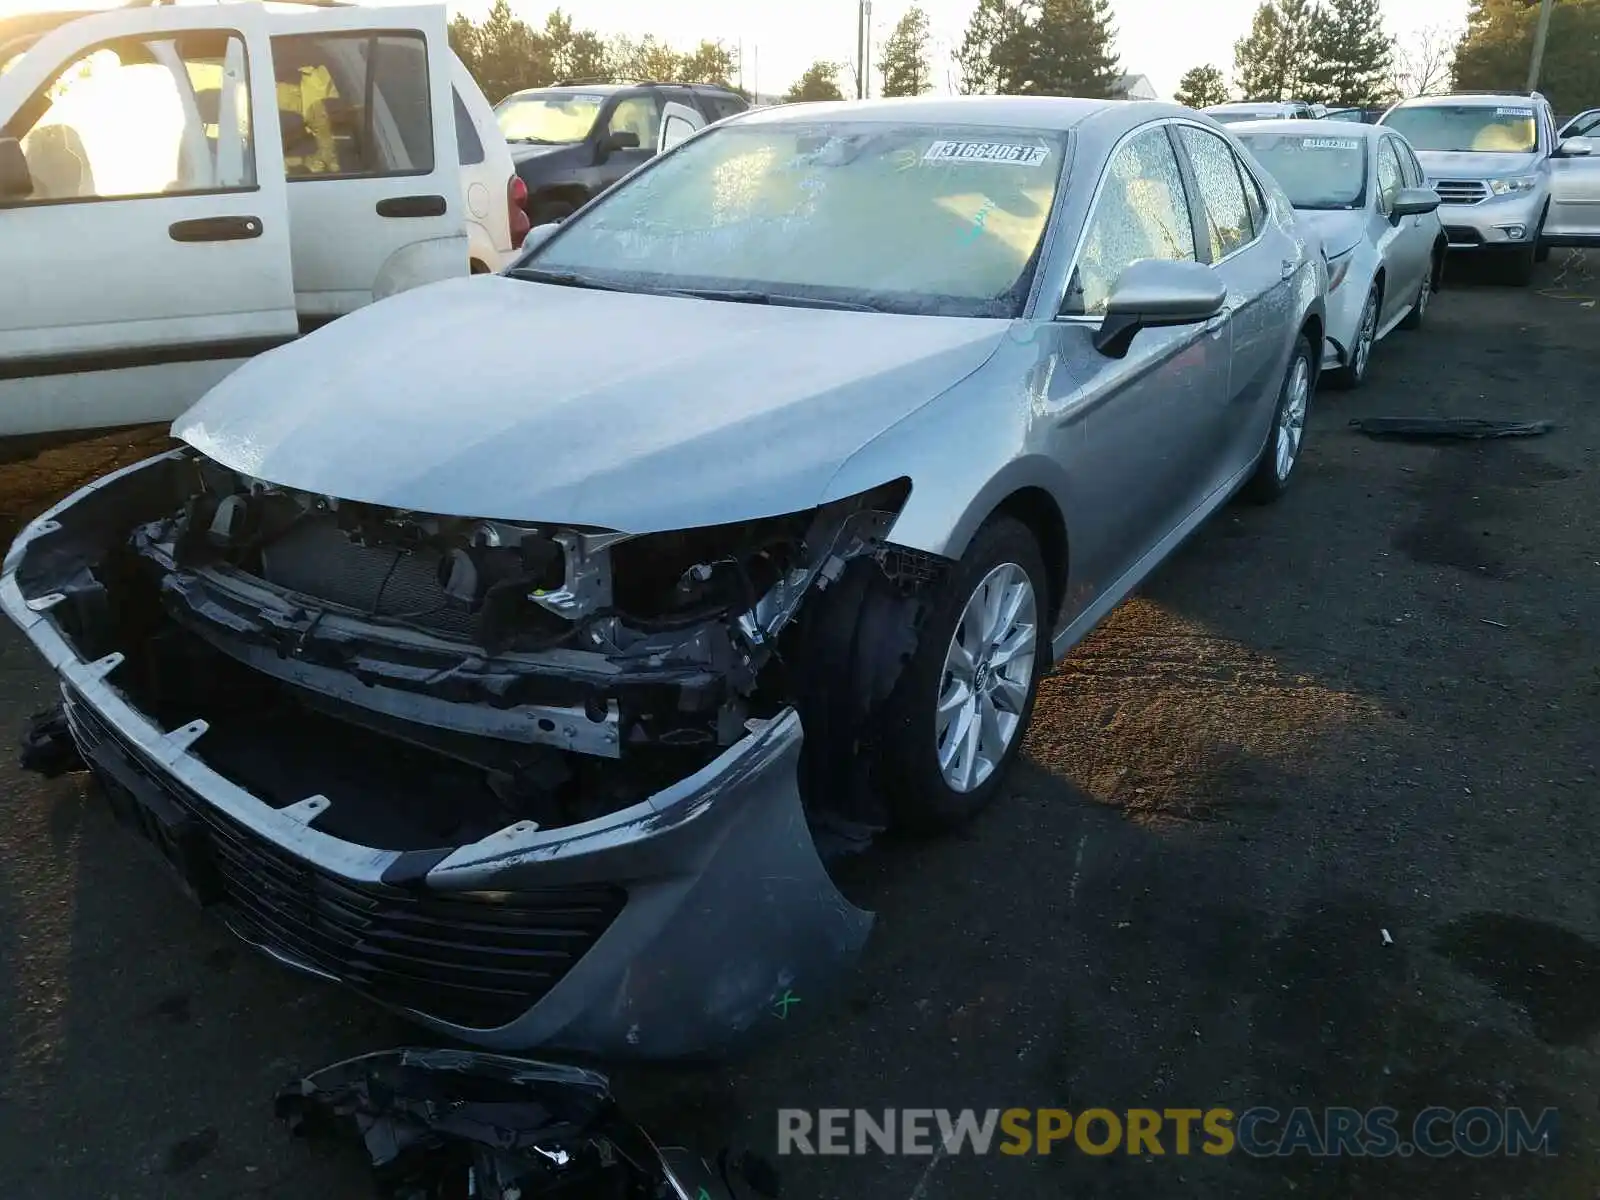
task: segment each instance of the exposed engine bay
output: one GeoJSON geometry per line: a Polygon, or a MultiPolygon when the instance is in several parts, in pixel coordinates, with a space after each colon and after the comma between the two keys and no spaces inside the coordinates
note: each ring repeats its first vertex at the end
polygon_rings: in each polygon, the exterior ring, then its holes
{"type": "Polygon", "coordinates": [[[177,451],[84,497],[71,523],[31,553],[16,577],[30,608],[46,609],[85,659],[121,653],[116,682],[137,706],[169,727],[202,717],[208,729],[193,750],[214,769],[275,807],[318,795],[331,801],[317,827],[359,844],[401,851],[470,842],[517,823],[550,829],[624,809],[692,773],[788,707],[798,709],[807,733],[800,788],[813,822],[856,838],[883,826],[859,751],[912,649],[925,599],[946,561],[891,545],[885,538],[910,489],[905,479],[809,512],[653,535],[419,514],[289,490],[232,472],[190,451],[177,451]]]}

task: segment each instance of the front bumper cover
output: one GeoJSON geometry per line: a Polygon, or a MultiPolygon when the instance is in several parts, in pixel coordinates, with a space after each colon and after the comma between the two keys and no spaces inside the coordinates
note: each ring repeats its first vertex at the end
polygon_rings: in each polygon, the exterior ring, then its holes
{"type": "Polygon", "coordinates": [[[332,837],[314,827],[325,798],[275,808],[213,771],[195,751],[207,729],[202,719],[168,730],[158,727],[114,685],[119,654],[83,661],[49,618],[47,597],[23,598],[16,570],[32,552],[50,553],[78,500],[149,461],[91,484],[25,527],[8,555],[0,586],[0,603],[59,674],[76,740],[102,779],[177,865],[200,900],[213,902],[235,930],[280,961],[367,993],[442,1033],[495,1051],[545,1047],[614,1058],[665,1059],[716,1056],[788,1016],[797,997],[813,1009],[861,952],[874,918],[842,897],[817,856],[796,783],[802,732],[798,715],[786,709],[699,771],[635,806],[579,825],[544,830],[517,824],[470,845],[411,852],[380,850],[332,837]],[[425,998],[456,995],[465,984],[504,994],[505,966],[520,953],[531,961],[526,1008],[492,1027],[442,1018],[425,998]],[[498,924],[489,944],[439,946],[438,931],[498,924]],[[527,920],[506,920],[526,899],[560,895],[559,921],[545,908],[527,920]],[[548,945],[526,940],[541,932],[566,935],[565,960],[552,967],[548,945]],[[609,910],[601,894],[610,890],[620,898],[609,910]],[[484,946],[498,955],[485,967],[484,946]]]}

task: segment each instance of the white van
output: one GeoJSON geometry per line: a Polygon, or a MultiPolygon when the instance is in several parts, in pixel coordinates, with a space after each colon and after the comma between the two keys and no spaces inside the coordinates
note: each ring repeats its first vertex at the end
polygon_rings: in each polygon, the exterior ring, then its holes
{"type": "Polygon", "coordinates": [[[442,278],[499,270],[526,230],[510,155],[487,100],[449,48],[445,7],[271,5],[241,0],[200,5],[139,5],[91,13],[36,13],[0,19],[0,437],[170,420],[246,359],[384,296],[442,278]]]}

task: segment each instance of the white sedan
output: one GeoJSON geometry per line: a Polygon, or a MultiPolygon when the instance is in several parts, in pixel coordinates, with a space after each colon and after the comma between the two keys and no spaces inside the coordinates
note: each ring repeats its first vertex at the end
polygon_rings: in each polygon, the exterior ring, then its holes
{"type": "Polygon", "coordinates": [[[1437,213],[1440,196],[1423,186],[1423,170],[1403,137],[1383,127],[1302,120],[1243,122],[1229,129],[1282,186],[1301,220],[1320,236],[1329,262],[1329,288],[1323,368],[1331,382],[1357,388],[1366,378],[1373,346],[1395,328],[1418,329],[1441,274],[1448,241],[1437,213]]]}

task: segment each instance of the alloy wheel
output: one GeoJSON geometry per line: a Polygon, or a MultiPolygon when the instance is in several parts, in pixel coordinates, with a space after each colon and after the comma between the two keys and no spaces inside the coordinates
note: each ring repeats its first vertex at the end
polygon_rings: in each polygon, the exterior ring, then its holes
{"type": "Polygon", "coordinates": [[[1281,481],[1287,479],[1295,464],[1302,439],[1311,390],[1311,374],[1309,360],[1303,355],[1297,354],[1287,386],[1287,390],[1278,421],[1275,452],[1276,477],[1281,481]]]}
{"type": "Polygon", "coordinates": [[[939,766],[946,784],[956,792],[967,793],[983,785],[992,775],[1019,734],[1033,680],[1037,651],[1037,601],[1031,578],[1021,566],[1007,562],[996,566],[983,578],[969,598],[952,635],[945,662],[937,708],[935,732],[939,766]]]}
{"type": "Polygon", "coordinates": [[[1352,361],[1352,373],[1354,378],[1359,381],[1366,375],[1375,338],[1378,318],[1378,307],[1376,293],[1369,295],[1362,317],[1352,361]]]}

